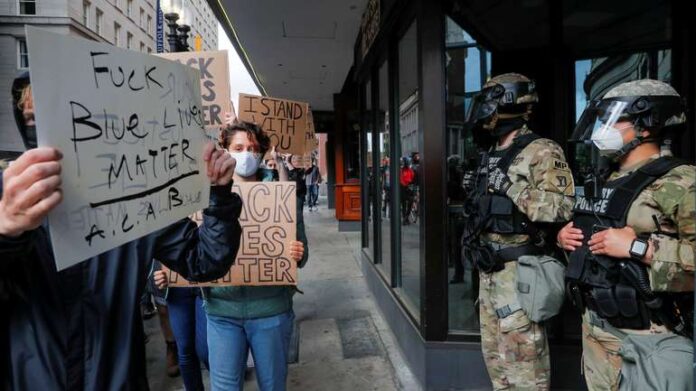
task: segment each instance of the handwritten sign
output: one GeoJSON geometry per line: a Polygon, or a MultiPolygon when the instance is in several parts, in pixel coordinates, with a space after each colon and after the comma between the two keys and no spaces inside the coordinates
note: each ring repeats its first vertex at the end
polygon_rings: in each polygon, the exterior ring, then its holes
{"type": "Polygon", "coordinates": [[[205,128],[212,137],[217,139],[217,133],[219,128],[224,125],[224,113],[232,113],[230,89],[228,55],[226,51],[220,51],[202,52],[198,51],[196,52],[185,52],[167,53],[159,54],[159,56],[190,66],[200,71],[200,88],[202,100],[202,108],[205,128]]]}
{"type": "Polygon", "coordinates": [[[62,179],[63,201],[49,216],[49,227],[57,268],[60,270],[162,228],[207,206],[209,198],[209,182],[202,167],[202,153],[205,142],[198,71],[164,59],[89,41],[27,27],[28,48],[32,64],[32,84],[39,145],[56,147],[62,151],[62,179]]]}
{"type": "Polygon", "coordinates": [[[310,154],[318,148],[318,141],[316,137],[313,115],[311,109],[309,109],[307,115],[307,130],[305,142],[305,153],[310,154]]]}
{"type": "MultiPolygon", "coordinates": [[[[233,191],[241,196],[243,207],[239,220],[243,232],[239,250],[234,264],[225,276],[212,282],[198,283],[189,282],[172,270],[162,267],[168,277],[170,287],[197,286],[233,286],[248,285],[252,286],[269,285],[297,285],[297,266],[295,261],[290,258],[289,243],[296,240],[296,182],[252,182],[250,183],[238,183],[233,186],[233,191]]],[[[200,224],[202,215],[197,214],[192,218],[200,224]]]]}
{"type": "Polygon", "coordinates": [[[302,155],[305,151],[307,124],[308,105],[305,103],[282,99],[242,94],[239,94],[239,105],[238,119],[245,121],[255,123],[260,126],[267,133],[271,140],[271,144],[280,152],[302,155]]]}

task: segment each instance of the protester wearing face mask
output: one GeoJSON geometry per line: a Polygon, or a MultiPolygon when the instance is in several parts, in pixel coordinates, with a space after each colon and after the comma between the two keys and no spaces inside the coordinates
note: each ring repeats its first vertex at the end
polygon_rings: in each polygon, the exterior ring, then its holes
{"type": "Polygon", "coordinates": [[[654,80],[639,80],[615,86],[601,99],[591,102],[580,119],[571,140],[597,149],[599,154],[609,160],[609,170],[601,170],[598,158],[593,163],[594,169],[587,177],[583,196],[577,198],[573,219],[557,235],[558,245],[570,253],[566,277],[573,301],[583,314],[583,373],[590,390],[641,389],[667,390],[692,390],[694,255],[696,244],[696,197],[694,165],[660,154],[660,142],[676,130],[682,129],[686,119],[683,103],[677,92],[668,84],[654,80]]]}
{"type": "MultiPolygon", "coordinates": [[[[241,390],[244,382],[244,371],[249,350],[253,353],[257,381],[260,390],[285,390],[288,354],[294,318],[293,297],[297,288],[287,286],[235,286],[209,289],[206,301],[206,309],[208,316],[208,338],[211,384],[213,390],[241,390]]],[[[261,159],[269,149],[270,140],[256,124],[240,122],[228,126],[221,132],[220,143],[237,161],[234,178],[237,183],[261,181],[264,176],[260,167],[261,159]]],[[[306,238],[299,195],[297,195],[297,240],[289,243],[293,259],[298,262],[299,267],[303,267],[308,257],[306,238]]]]}

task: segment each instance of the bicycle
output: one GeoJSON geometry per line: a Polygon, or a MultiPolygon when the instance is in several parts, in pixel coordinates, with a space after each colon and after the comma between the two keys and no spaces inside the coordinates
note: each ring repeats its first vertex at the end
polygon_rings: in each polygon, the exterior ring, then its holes
{"type": "Polygon", "coordinates": [[[419,191],[418,186],[410,185],[411,189],[410,196],[410,207],[409,212],[407,216],[409,223],[414,224],[418,221],[419,213],[419,191]]]}

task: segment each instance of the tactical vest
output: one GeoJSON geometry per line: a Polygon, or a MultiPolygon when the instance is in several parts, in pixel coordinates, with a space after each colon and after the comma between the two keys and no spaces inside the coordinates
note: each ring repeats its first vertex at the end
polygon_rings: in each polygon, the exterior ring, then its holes
{"type": "Polygon", "coordinates": [[[608,182],[601,188],[600,197],[591,199],[579,196],[575,201],[573,225],[583,231],[583,245],[572,252],[566,273],[576,304],[584,306],[596,312],[615,327],[631,329],[649,329],[651,320],[661,324],[665,323],[662,311],[667,304],[667,298],[653,293],[650,288],[647,266],[630,259],[617,259],[602,255],[592,255],[587,244],[593,234],[607,228],[625,228],[629,211],[634,201],[645,188],[674,168],[686,163],[670,157],[662,157],[645,165],[629,175],[608,182]]]}
{"type": "Polygon", "coordinates": [[[525,214],[521,212],[509,197],[488,192],[488,179],[491,166],[496,166],[506,173],[514,160],[524,149],[528,145],[541,137],[533,133],[529,133],[515,138],[512,144],[508,149],[501,151],[495,151],[482,155],[477,181],[478,203],[479,211],[487,221],[487,226],[484,232],[504,234],[533,234],[537,232],[533,224],[525,214]],[[499,159],[497,163],[491,164],[491,159],[499,159]]]}

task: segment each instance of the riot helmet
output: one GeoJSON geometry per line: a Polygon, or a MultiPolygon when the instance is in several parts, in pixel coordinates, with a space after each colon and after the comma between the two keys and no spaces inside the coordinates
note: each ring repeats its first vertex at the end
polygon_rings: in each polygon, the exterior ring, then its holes
{"type": "Polygon", "coordinates": [[[660,140],[668,130],[679,129],[679,125],[686,123],[685,106],[682,99],[675,89],[668,84],[657,80],[644,79],[620,84],[610,90],[601,98],[589,102],[575,128],[570,141],[588,144],[593,144],[598,148],[600,155],[616,161],[643,142],[652,142],[660,140]],[[624,143],[622,134],[628,129],[633,129],[635,136],[630,142],[624,143]],[[643,131],[648,131],[648,136],[643,136],[643,131]]]}
{"type": "Polygon", "coordinates": [[[487,82],[479,93],[473,97],[468,109],[465,120],[466,126],[476,132],[480,128],[487,130],[495,137],[500,137],[522,127],[529,119],[532,109],[532,105],[538,102],[535,83],[526,76],[516,73],[506,73],[494,77],[487,82]]]}

